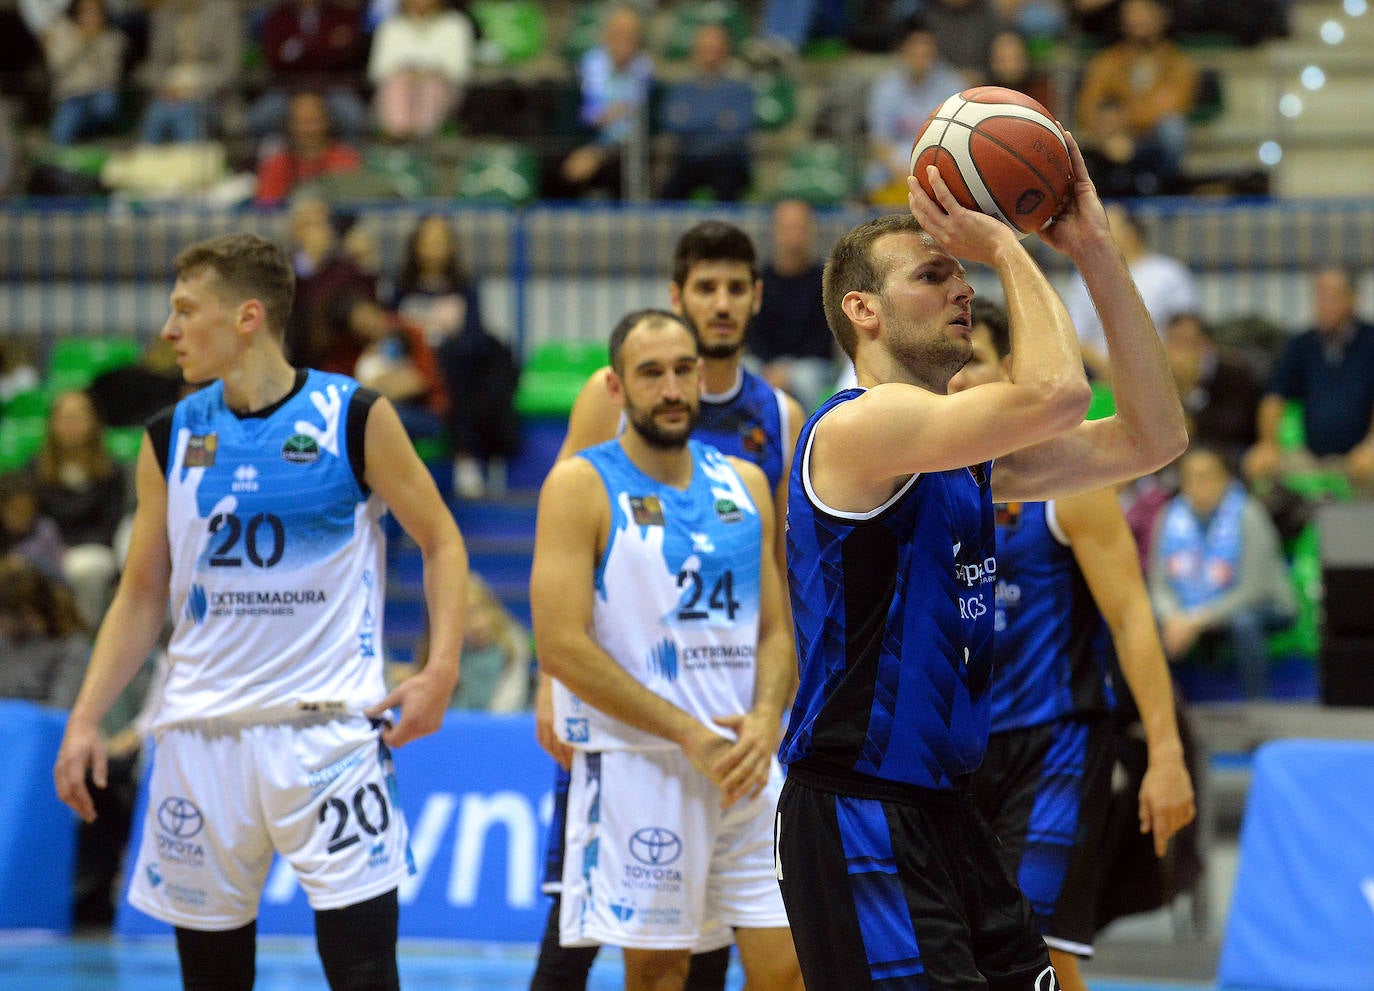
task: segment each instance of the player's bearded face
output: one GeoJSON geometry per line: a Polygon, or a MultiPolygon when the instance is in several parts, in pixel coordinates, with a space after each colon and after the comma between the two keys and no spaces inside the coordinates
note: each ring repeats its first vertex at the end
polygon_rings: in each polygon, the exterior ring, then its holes
{"type": "Polygon", "coordinates": [[[627,420],[631,428],[651,446],[662,449],[680,448],[686,444],[699,418],[699,405],[694,396],[660,400],[649,406],[639,406],[626,395],[624,407],[627,420]]]}
{"type": "Polygon", "coordinates": [[[678,288],[678,308],[682,316],[698,333],[701,357],[717,360],[734,357],[743,347],[749,323],[758,306],[758,289],[749,265],[742,262],[711,261],[696,263],[683,285],[678,288]]]}

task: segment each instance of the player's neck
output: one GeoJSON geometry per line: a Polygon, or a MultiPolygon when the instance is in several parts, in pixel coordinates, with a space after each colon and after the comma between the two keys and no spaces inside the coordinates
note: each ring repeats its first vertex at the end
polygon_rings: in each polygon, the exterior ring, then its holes
{"type": "Polygon", "coordinates": [[[691,453],[685,442],[681,447],[663,448],[649,444],[631,428],[621,434],[619,442],[632,463],[643,473],[654,480],[679,490],[684,490],[690,485],[694,468],[691,453]]]}
{"type": "Polygon", "coordinates": [[[727,393],[734,389],[740,377],[741,353],[737,352],[728,358],[717,358],[703,357],[702,391],[709,395],[718,395],[727,393]]]}
{"type": "Polygon", "coordinates": [[[242,355],[232,370],[222,378],[225,404],[236,413],[251,413],[265,409],[286,397],[295,385],[296,371],[279,351],[267,351],[251,350],[242,355]]]}

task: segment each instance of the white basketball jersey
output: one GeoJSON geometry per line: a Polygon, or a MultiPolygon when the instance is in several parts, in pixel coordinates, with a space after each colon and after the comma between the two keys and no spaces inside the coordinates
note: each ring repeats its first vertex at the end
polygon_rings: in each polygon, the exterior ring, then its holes
{"type": "MultiPolygon", "coordinates": [[[[592,635],[604,650],[642,684],[723,735],[729,735],[711,722],[717,716],[746,713],[753,705],[758,630],[761,528],[757,509],[737,472],[716,448],[690,440],[694,469],[691,483],[684,492],[650,478],[633,465],[615,439],[580,453],[600,472],[611,503],[611,531],[596,576],[592,635]]],[[[556,727],[561,739],[578,748],[592,750],[672,748],[674,744],[602,714],[555,681],[556,727]]]]}
{"type": "Polygon", "coordinates": [[[346,415],[359,385],[347,377],[310,371],[299,389],[265,415],[239,417],[226,407],[220,382],[181,401],[173,412],[167,466],[167,523],[171,562],[170,605],[174,628],[169,650],[171,666],[154,729],[186,720],[230,716],[258,722],[301,711],[359,711],[384,697],[381,646],[385,567],[381,501],[363,492],[349,459],[346,415]]]}

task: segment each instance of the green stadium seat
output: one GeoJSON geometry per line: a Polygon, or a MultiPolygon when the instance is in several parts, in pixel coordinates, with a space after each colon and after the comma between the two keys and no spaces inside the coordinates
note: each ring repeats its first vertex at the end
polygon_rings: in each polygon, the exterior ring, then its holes
{"type": "Polygon", "coordinates": [[[122,464],[130,464],[136,461],[144,431],[143,426],[129,426],[127,427],[109,427],[105,429],[103,439],[106,450],[111,457],[122,464]]]}
{"type": "Polygon", "coordinates": [[[1085,420],[1094,420],[1106,418],[1115,414],[1115,407],[1113,394],[1110,384],[1101,380],[1093,380],[1090,385],[1092,395],[1089,407],[1085,416],[1085,420]]]}
{"type": "Polygon", "coordinates": [[[607,364],[607,352],[604,342],[558,341],[542,345],[534,349],[523,366],[515,399],[516,410],[523,416],[568,416],[578,393],[591,374],[607,364]]]}
{"type": "Polygon", "coordinates": [[[1292,541],[1286,552],[1290,560],[1289,573],[1298,609],[1297,615],[1292,625],[1271,635],[1267,643],[1270,657],[1276,659],[1296,656],[1315,661],[1320,647],[1321,599],[1322,570],[1318,529],[1316,522],[1310,522],[1292,541]]]}
{"type": "Polygon", "coordinates": [[[84,389],[99,375],[107,371],[138,363],[142,353],[141,345],[134,339],[90,337],[66,337],[56,340],[48,359],[47,390],[51,395],[75,389],[84,389]]]}
{"type": "Polygon", "coordinates": [[[664,56],[671,60],[682,60],[689,57],[696,29],[703,24],[723,24],[729,34],[735,50],[739,51],[749,36],[749,27],[747,19],[741,7],[730,0],[700,0],[697,2],[680,4],[675,10],[668,37],[664,49],[664,56]]]}
{"type": "Polygon", "coordinates": [[[363,155],[363,168],[353,172],[322,176],[307,184],[308,188],[329,201],[381,199],[420,199],[434,196],[435,176],[431,158],[402,147],[377,147],[366,148],[363,155]]]}
{"type": "Polygon", "coordinates": [[[0,422],[0,473],[23,469],[28,465],[42,444],[46,430],[46,417],[27,417],[7,416],[0,422]]]}
{"type": "Polygon", "coordinates": [[[830,205],[839,203],[854,193],[855,186],[850,163],[837,145],[826,142],[810,142],[793,151],[786,166],[779,173],[776,193],[779,197],[799,199],[817,205],[830,205]]]}
{"type": "Polygon", "coordinates": [[[756,126],[762,130],[777,130],[792,122],[796,115],[796,89],[794,81],[785,72],[771,71],[754,73],[752,80],[755,96],[754,109],[756,126]]]}
{"type": "Polygon", "coordinates": [[[493,201],[522,206],[538,194],[538,165],[532,152],[516,144],[502,143],[473,146],[460,166],[457,188],[458,197],[469,200],[493,201]]]}
{"type": "Polygon", "coordinates": [[[4,406],[3,412],[5,417],[35,418],[46,419],[50,406],[50,393],[42,387],[15,394],[4,406]]]}
{"type": "Polygon", "coordinates": [[[489,42],[500,56],[500,64],[513,65],[526,62],[536,57],[544,50],[547,39],[547,25],[541,5],[531,0],[477,0],[472,4],[471,11],[480,28],[485,42],[489,42]]]}
{"type": "Polygon", "coordinates": [[[1303,405],[1300,400],[1287,400],[1280,417],[1277,433],[1277,443],[1281,450],[1293,450],[1302,448],[1306,445],[1305,428],[1303,417],[1303,405]]]}
{"type": "Polygon", "coordinates": [[[584,3],[578,5],[560,47],[560,54],[572,66],[576,66],[584,54],[600,41],[601,27],[605,12],[605,5],[597,3],[584,3]]]}

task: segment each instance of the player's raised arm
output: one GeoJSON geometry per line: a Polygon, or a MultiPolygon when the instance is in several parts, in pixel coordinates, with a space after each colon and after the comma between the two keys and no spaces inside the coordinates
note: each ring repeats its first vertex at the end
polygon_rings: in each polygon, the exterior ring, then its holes
{"type": "MultiPolygon", "coordinates": [[[[1047,243],[1069,256],[1079,268],[1101,319],[1108,343],[1116,415],[1103,420],[1087,422],[1074,431],[1001,460],[994,478],[994,495],[1000,500],[1033,499],[1086,491],[1157,470],[1181,454],[1187,444],[1186,428],[1180,403],[1161,340],[1139,294],[1122,253],[1111,236],[1106,216],[1075,141],[1067,136],[1075,170],[1074,196],[1070,210],[1041,234],[1047,243]]],[[[1016,340],[1013,347],[1014,362],[1023,354],[1025,342],[1016,340]]]]}

